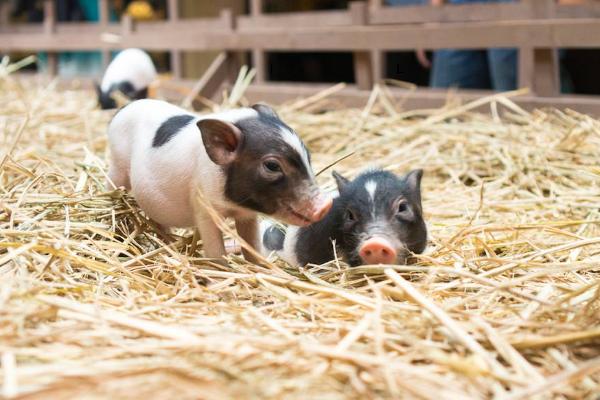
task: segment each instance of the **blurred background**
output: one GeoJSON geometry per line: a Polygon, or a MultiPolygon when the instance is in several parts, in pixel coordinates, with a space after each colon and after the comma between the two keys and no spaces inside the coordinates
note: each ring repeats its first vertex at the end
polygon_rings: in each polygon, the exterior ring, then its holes
{"type": "MultiPolygon", "coordinates": [[[[418,50],[412,51],[385,51],[382,55],[381,77],[404,81],[423,87],[498,90],[502,91],[514,89],[518,86],[518,52],[516,48],[497,48],[493,49],[440,49],[433,51],[418,50]]],[[[294,51],[265,51],[264,56],[264,80],[276,82],[324,83],[331,82],[356,83],[356,66],[353,53],[344,51],[294,51]]],[[[600,50],[587,47],[556,49],[561,93],[586,94],[600,94],[600,50]]],[[[178,53],[167,51],[153,51],[151,55],[159,72],[169,73],[175,64],[171,57],[180,57],[177,63],[177,77],[184,79],[197,79],[204,73],[217,54],[213,51],[189,51],[178,53]]],[[[161,21],[169,18],[169,5],[167,0],[108,0],[109,21],[118,22],[127,14],[135,21],[161,21]]],[[[99,77],[106,66],[100,51],[60,52],[56,73],[62,77],[99,77]]],[[[183,19],[218,17],[222,9],[229,8],[235,16],[251,13],[251,0],[223,0],[213,1],[181,0],[176,3],[178,18],[183,19]]],[[[260,3],[261,13],[268,14],[348,9],[351,2],[343,0],[265,0],[260,3]]],[[[98,23],[100,16],[100,0],[57,0],[53,2],[56,22],[83,22],[98,23]]],[[[9,14],[4,23],[42,24],[44,19],[44,0],[0,0],[9,14]]],[[[476,3],[498,3],[494,0],[430,0],[379,0],[379,6],[396,8],[432,5],[476,3]]],[[[48,69],[48,55],[40,51],[38,63],[29,69],[44,72],[48,69]]],[[[253,53],[249,51],[243,54],[243,62],[253,64],[253,53]]],[[[16,59],[29,54],[10,51],[11,58],[16,59]]],[[[578,0],[561,0],[556,4],[578,4],[578,0]]]]}

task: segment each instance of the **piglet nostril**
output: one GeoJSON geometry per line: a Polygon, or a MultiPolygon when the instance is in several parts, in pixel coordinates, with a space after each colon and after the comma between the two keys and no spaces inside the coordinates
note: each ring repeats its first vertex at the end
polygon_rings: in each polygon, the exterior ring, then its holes
{"type": "Polygon", "coordinates": [[[364,263],[371,264],[391,264],[396,262],[396,252],[388,240],[380,237],[374,237],[363,243],[359,251],[359,255],[364,263]]]}

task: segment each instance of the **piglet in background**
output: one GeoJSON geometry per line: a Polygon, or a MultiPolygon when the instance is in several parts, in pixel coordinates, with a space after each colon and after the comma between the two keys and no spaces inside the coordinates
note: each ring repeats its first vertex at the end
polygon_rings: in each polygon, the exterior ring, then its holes
{"type": "Polygon", "coordinates": [[[196,116],[183,109],[162,101],[146,99],[132,102],[117,113],[109,125],[108,133],[111,153],[109,176],[115,185],[129,189],[147,215],[165,228],[197,226],[201,235],[206,256],[217,259],[225,254],[222,234],[207,212],[194,201],[198,189],[221,216],[234,218],[238,234],[255,249],[259,248],[257,214],[261,213],[291,224],[305,226],[320,220],[332,206],[331,198],[322,195],[315,181],[308,151],[296,133],[280,119],[270,107],[261,104],[248,108],[235,109],[209,115],[196,116]]]}
{"type": "Polygon", "coordinates": [[[112,61],[106,70],[100,85],[96,87],[98,97],[98,101],[102,109],[110,109],[118,107],[112,96],[118,90],[131,100],[142,99],[148,97],[148,89],[150,84],[156,80],[157,74],[155,67],[149,55],[145,51],[138,49],[132,48],[121,51],[112,61]]]}
{"type": "Polygon", "coordinates": [[[337,255],[351,266],[370,264],[405,264],[410,253],[420,253],[424,251],[427,241],[427,231],[423,218],[420,188],[422,170],[413,170],[401,179],[389,172],[378,170],[361,173],[353,182],[334,172],[339,194],[333,201],[333,206],[329,212],[321,221],[305,227],[288,227],[286,231],[267,221],[261,223],[259,235],[263,238],[261,252],[266,256],[273,252],[292,265],[301,266],[308,264],[322,264],[335,259],[332,241],[335,241],[337,255]]]}

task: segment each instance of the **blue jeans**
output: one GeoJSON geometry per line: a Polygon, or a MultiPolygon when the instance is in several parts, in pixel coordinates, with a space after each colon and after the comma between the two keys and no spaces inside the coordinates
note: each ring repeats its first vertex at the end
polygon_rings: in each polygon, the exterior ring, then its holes
{"type": "Polygon", "coordinates": [[[479,50],[442,49],[434,52],[431,80],[431,87],[442,88],[454,87],[472,89],[491,89],[499,91],[514,90],[517,86],[517,49],[498,48],[497,49],[479,50]]]}
{"type": "MultiPolygon", "coordinates": [[[[517,86],[517,50],[509,48],[494,48],[496,49],[472,50],[448,49],[434,51],[433,68],[431,75],[431,86],[439,88],[453,87],[475,89],[491,89],[499,91],[514,90],[517,86]]],[[[450,4],[509,2],[512,0],[449,0],[450,4]]]]}

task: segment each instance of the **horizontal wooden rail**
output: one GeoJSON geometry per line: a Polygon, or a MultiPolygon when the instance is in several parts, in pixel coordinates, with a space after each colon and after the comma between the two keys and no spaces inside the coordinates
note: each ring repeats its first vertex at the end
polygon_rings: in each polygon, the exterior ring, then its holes
{"type": "MultiPolygon", "coordinates": [[[[395,99],[401,102],[404,109],[422,109],[442,107],[451,96],[466,102],[494,93],[489,91],[463,91],[451,94],[446,90],[420,88],[414,91],[404,89],[390,88],[390,92],[395,99]]],[[[307,85],[301,85],[290,83],[253,84],[247,89],[245,96],[250,102],[265,101],[274,104],[278,104],[300,98],[305,98],[316,94],[330,86],[321,84],[307,85]]],[[[510,99],[525,109],[530,110],[543,107],[569,108],[580,112],[600,117],[600,98],[595,96],[570,95],[545,97],[547,96],[524,95],[510,99]]],[[[364,107],[371,93],[366,90],[362,90],[350,85],[344,89],[337,91],[325,108],[340,107],[364,107]]]]}
{"type": "MultiPolygon", "coordinates": [[[[465,103],[495,93],[490,91],[476,90],[453,92],[441,89],[419,88],[415,90],[388,87],[388,92],[405,110],[414,109],[426,109],[442,107],[451,99],[459,99],[465,103]]],[[[333,86],[329,84],[299,84],[291,82],[255,84],[248,87],[244,96],[249,102],[258,102],[262,101],[274,104],[280,104],[302,98],[307,98],[333,86]]],[[[600,117],[600,97],[579,95],[543,96],[529,94],[510,98],[512,101],[527,110],[546,107],[568,108],[580,112],[600,117]]],[[[364,107],[371,94],[371,90],[362,90],[354,85],[347,85],[346,87],[336,91],[329,99],[321,103],[321,110],[335,109],[343,107],[364,107]]],[[[157,88],[161,97],[177,103],[181,102],[181,88],[186,88],[191,92],[199,87],[199,81],[185,80],[176,80],[157,88]]],[[[77,87],[93,90],[93,80],[77,79],[77,87]]],[[[73,88],[74,79],[58,79],[58,85],[63,88],[73,88]]],[[[223,89],[227,89],[231,85],[225,82],[215,90],[219,94],[214,100],[221,101],[220,95],[223,89]]]]}
{"type": "Polygon", "coordinates": [[[107,32],[116,33],[113,29],[104,29],[98,25],[87,26],[64,24],[56,24],[54,34],[48,34],[42,26],[25,34],[17,33],[0,33],[0,49],[7,51],[27,50],[34,51],[44,51],[93,50],[108,45],[115,48],[138,47],[154,50],[247,50],[255,48],[286,51],[366,51],[374,49],[385,50],[459,48],[470,49],[500,47],[573,48],[591,48],[600,47],[600,22],[596,19],[554,20],[456,23],[415,26],[398,25],[390,26],[362,26],[294,29],[272,28],[249,30],[245,32],[203,29],[201,23],[194,28],[189,24],[186,29],[179,29],[180,23],[154,23],[150,26],[142,23],[136,25],[136,29],[113,42],[102,35],[107,32]]]}
{"type": "Polygon", "coordinates": [[[520,20],[534,18],[529,3],[486,3],[484,4],[473,4],[447,5],[435,7],[431,6],[425,6],[381,7],[370,11],[369,19],[369,23],[374,25],[381,24],[400,24],[446,22],[465,22],[511,20],[520,20]]]}
{"type": "Polygon", "coordinates": [[[335,10],[329,10],[325,11],[304,12],[288,13],[283,13],[261,14],[254,16],[241,16],[237,17],[236,25],[239,30],[249,30],[270,27],[282,27],[294,29],[309,27],[338,26],[351,25],[353,22],[351,14],[346,10],[341,11],[335,10]]]}
{"type": "Polygon", "coordinates": [[[422,6],[380,7],[369,9],[369,24],[373,25],[384,24],[444,23],[449,22],[513,21],[517,21],[552,18],[561,19],[586,18],[600,18],[600,5],[595,3],[576,5],[556,5],[552,2],[545,8],[540,9],[539,4],[529,1],[507,3],[451,4],[440,6],[422,6]]]}

